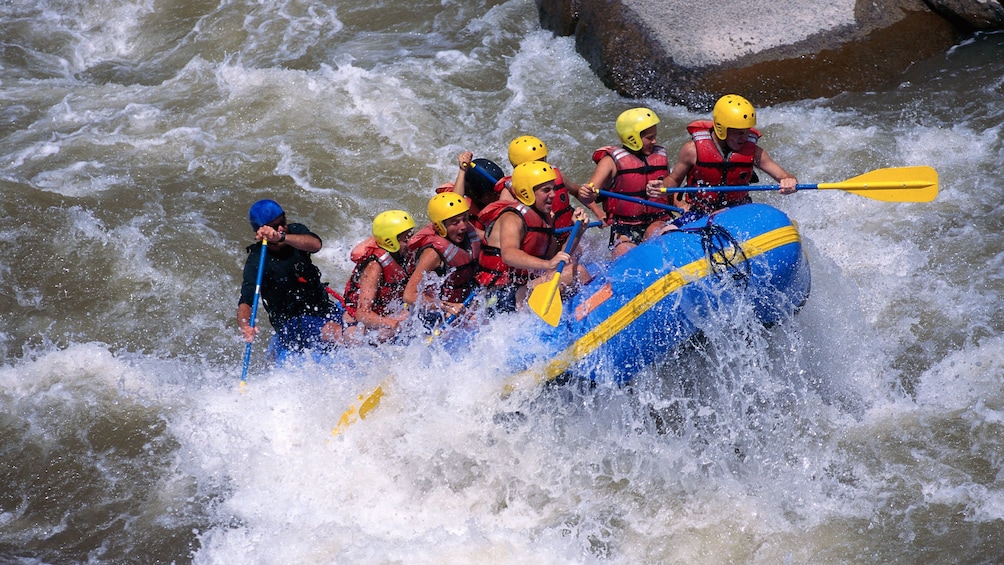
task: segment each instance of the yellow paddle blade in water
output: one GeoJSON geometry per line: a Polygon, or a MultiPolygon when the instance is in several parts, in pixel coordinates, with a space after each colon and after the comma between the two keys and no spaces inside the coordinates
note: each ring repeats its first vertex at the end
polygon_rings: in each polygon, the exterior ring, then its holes
{"type": "Polygon", "coordinates": [[[815,186],[819,189],[840,189],[872,199],[889,202],[929,202],[934,200],[938,193],[938,175],[935,169],[927,166],[914,166],[877,169],[842,182],[830,183],[820,183],[815,186]]]}
{"type": "Polygon", "coordinates": [[[358,404],[351,405],[341,416],[332,433],[335,437],[340,434],[357,421],[364,418],[379,405],[381,399],[384,393],[383,386],[388,381],[384,381],[373,390],[368,393],[361,394],[358,398],[358,404]]]}
{"type": "Polygon", "coordinates": [[[561,317],[563,307],[558,289],[561,275],[559,270],[550,281],[541,284],[534,288],[528,300],[529,307],[551,326],[556,327],[561,317]]]}
{"type": "MultiPolygon", "coordinates": [[[[551,280],[541,284],[534,288],[528,300],[528,306],[546,322],[553,327],[557,326],[561,317],[563,308],[560,295],[558,291],[561,273],[565,267],[565,260],[558,263],[556,271],[551,280]]],[[[574,245],[577,244],[577,238],[580,231],[585,224],[585,220],[578,220],[573,226],[564,248],[565,253],[570,254],[574,245]]]]}

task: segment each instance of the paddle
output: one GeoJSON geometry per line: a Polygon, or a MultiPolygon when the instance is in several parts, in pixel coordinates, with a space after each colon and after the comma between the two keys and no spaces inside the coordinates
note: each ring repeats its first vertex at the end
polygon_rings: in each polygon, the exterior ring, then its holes
{"type": "MultiPolygon", "coordinates": [[[[352,404],[341,416],[332,432],[336,437],[357,421],[366,418],[368,414],[378,406],[384,394],[384,387],[391,382],[394,376],[389,376],[370,392],[358,395],[358,404],[352,404]]],[[[456,320],[460,312],[467,308],[477,294],[477,287],[466,296],[458,313],[448,316],[428,339],[427,343],[431,344],[433,339],[456,320]]]]}
{"type": "Polygon", "coordinates": [[[370,412],[378,406],[384,393],[383,387],[390,382],[393,377],[388,377],[374,389],[368,393],[361,394],[358,398],[358,404],[351,405],[341,416],[331,434],[336,436],[342,433],[350,426],[360,419],[364,419],[370,412]]]}
{"type": "Polygon", "coordinates": [[[685,211],[680,208],[666,204],[643,199],[605,190],[597,190],[597,194],[611,198],[618,199],[636,203],[673,212],[682,213],[685,211]]]}
{"type": "Polygon", "coordinates": [[[459,316],[471,303],[477,294],[477,292],[480,287],[475,287],[465,298],[457,312],[446,317],[442,323],[434,330],[432,335],[427,339],[427,343],[431,343],[435,337],[438,337],[445,329],[453,324],[459,316]]]}
{"type": "MultiPolygon", "coordinates": [[[[596,227],[600,227],[604,225],[604,223],[600,221],[591,221],[582,227],[586,229],[596,227]]],[[[554,231],[555,234],[559,234],[568,232],[573,230],[575,227],[575,225],[561,228],[556,228],[554,231]]]]}
{"type": "MultiPolygon", "coordinates": [[[[560,319],[563,307],[558,289],[560,280],[560,276],[565,265],[565,261],[560,261],[555,273],[551,280],[535,287],[528,300],[529,307],[546,322],[552,326],[556,327],[560,319]]],[[[575,244],[578,233],[585,222],[580,219],[573,227],[564,249],[564,253],[571,253],[571,248],[575,244]]]]}
{"type": "Polygon", "coordinates": [[[492,176],[483,165],[479,166],[475,161],[471,161],[467,166],[482,176],[486,180],[492,183],[493,185],[498,182],[499,179],[492,176]]]}
{"type": "MultiPolygon", "coordinates": [[[[251,315],[249,320],[249,324],[252,329],[255,328],[258,305],[260,300],[261,288],[267,248],[267,239],[262,239],[261,252],[256,280],[256,283],[251,315]]],[[[249,341],[246,345],[240,384],[242,388],[246,386],[246,378],[249,367],[250,358],[252,350],[253,341],[249,341]]]]}
{"type": "MultiPolygon", "coordinates": [[[[796,184],[797,190],[828,189],[837,189],[880,201],[893,202],[929,202],[934,200],[938,193],[938,175],[935,169],[927,166],[912,166],[877,169],[842,182],[811,184],[796,184]]],[[[780,189],[780,185],[750,185],[748,186],[714,186],[666,188],[665,191],[683,193],[734,191],[738,190],[749,191],[775,191],[780,189]]]]}
{"type": "Polygon", "coordinates": [[[495,187],[504,174],[499,166],[486,159],[479,159],[473,160],[465,166],[467,170],[464,176],[467,195],[477,201],[485,198],[489,195],[495,195],[495,187]],[[476,174],[468,174],[472,172],[476,174]]]}

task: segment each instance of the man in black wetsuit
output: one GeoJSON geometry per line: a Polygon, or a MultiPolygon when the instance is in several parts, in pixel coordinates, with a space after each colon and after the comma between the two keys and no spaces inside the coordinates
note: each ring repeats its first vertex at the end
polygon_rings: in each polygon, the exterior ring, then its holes
{"type": "Polygon", "coordinates": [[[328,347],[342,340],[343,311],[340,305],[332,301],[326,286],[321,280],[321,273],[311,260],[311,255],[322,248],[322,240],[301,223],[287,223],[285,212],[277,202],[266,199],[255,202],[249,210],[249,220],[258,242],[247,247],[248,256],[244,269],[237,318],[244,340],[252,342],[257,334],[257,327],[251,327],[250,322],[263,240],[267,241],[267,253],[262,275],[261,298],[272,326],[282,346],[293,350],[316,347],[328,347]]]}

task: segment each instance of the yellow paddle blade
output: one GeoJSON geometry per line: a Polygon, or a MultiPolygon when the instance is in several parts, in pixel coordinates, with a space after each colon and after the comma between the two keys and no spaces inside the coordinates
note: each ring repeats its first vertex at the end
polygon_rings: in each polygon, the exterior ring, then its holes
{"type": "Polygon", "coordinates": [[[877,169],[842,182],[817,184],[818,189],[839,189],[877,200],[889,202],[929,202],[934,200],[938,193],[938,175],[935,169],[927,166],[914,166],[877,169]]]}
{"type": "Polygon", "coordinates": [[[350,426],[360,419],[364,419],[370,412],[378,406],[384,393],[383,388],[383,382],[373,390],[367,394],[363,394],[358,397],[358,408],[356,404],[351,405],[341,416],[332,433],[336,436],[343,432],[350,426]]]}
{"type": "Polygon", "coordinates": [[[550,281],[541,284],[534,288],[528,300],[528,304],[532,310],[540,316],[545,322],[554,327],[558,325],[562,312],[562,306],[560,294],[558,290],[561,272],[557,272],[550,281]]]}

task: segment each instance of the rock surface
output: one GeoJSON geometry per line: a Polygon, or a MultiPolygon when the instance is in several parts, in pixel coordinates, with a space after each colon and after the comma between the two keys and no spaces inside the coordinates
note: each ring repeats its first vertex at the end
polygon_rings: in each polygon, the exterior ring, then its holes
{"type": "Polygon", "coordinates": [[[944,52],[966,34],[976,30],[1004,29],[1004,7],[999,0],[746,0],[742,2],[707,2],[707,7],[681,0],[536,0],[542,25],[560,35],[574,35],[577,48],[604,83],[626,96],[654,98],[707,111],[720,94],[740,92],[757,105],[792,100],[832,96],[844,91],[869,90],[895,80],[909,65],[944,52]]]}
{"type": "Polygon", "coordinates": [[[964,31],[992,31],[1004,29],[1004,4],[999,0],[927,0],[926,4],[934,11],[943,16],[964,31]]]}

